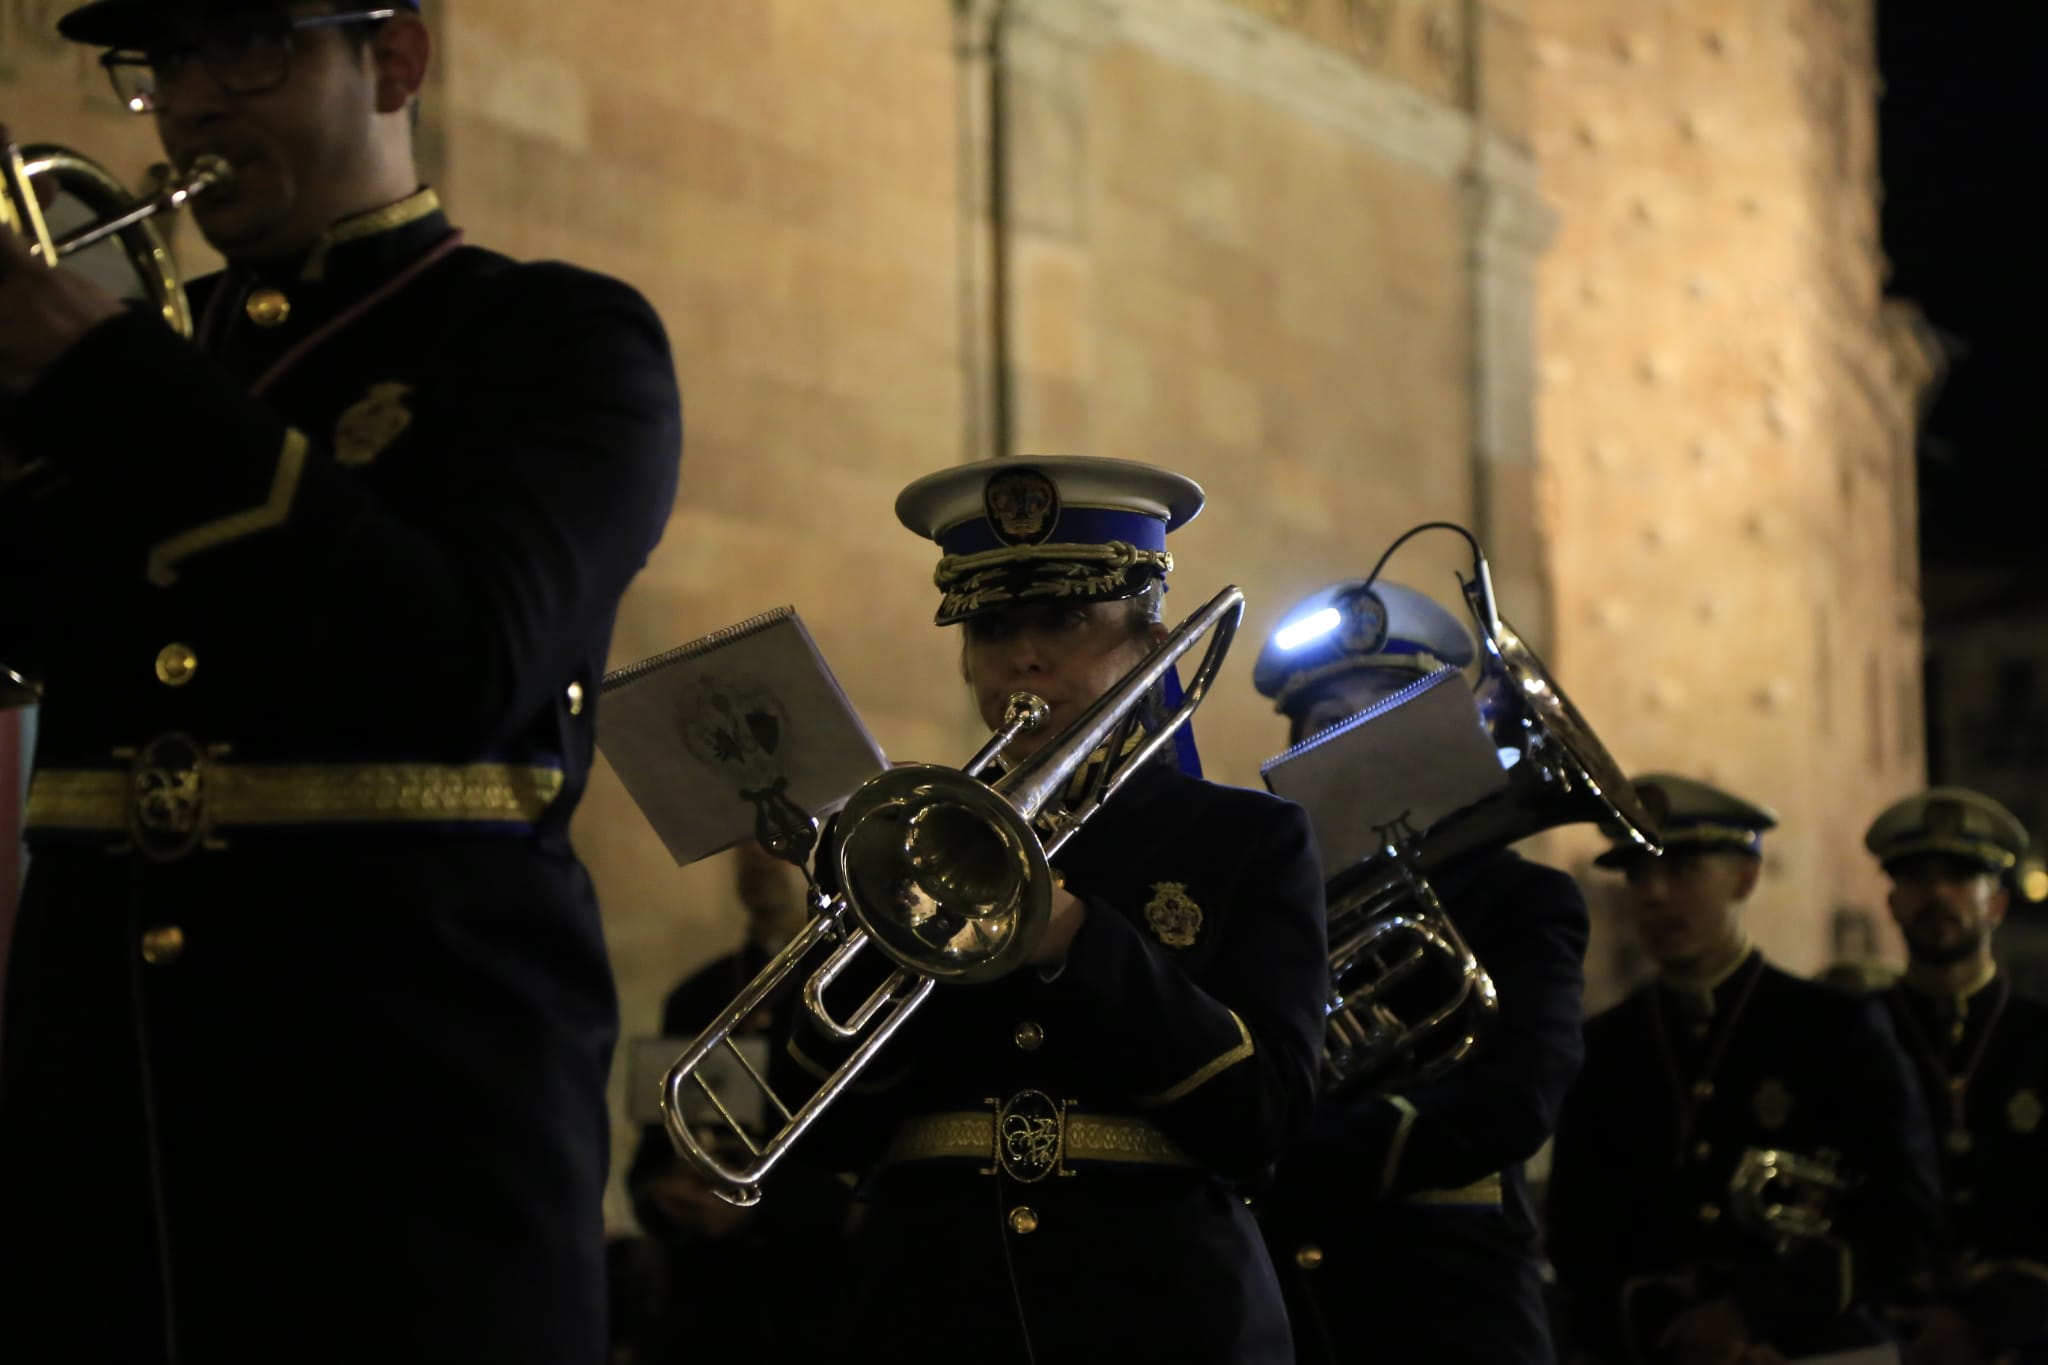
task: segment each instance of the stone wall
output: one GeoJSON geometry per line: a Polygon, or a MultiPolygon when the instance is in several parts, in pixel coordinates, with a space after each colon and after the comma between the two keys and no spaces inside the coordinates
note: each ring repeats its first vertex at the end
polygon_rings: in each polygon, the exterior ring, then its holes
{"type": "MultiPolygon", "coordinates": [[[[1871,6],[1861,0],[1719,0],[1653,7],[1627,0],[1533,0],[1535,146],[1561,231],[1541,270],[1543,515],[1558,574],[1555,662],[1613,747],[1636,767],[1694,772],[1774,808],[1782,818],[1750,925],[1761,944],[1796,970],[1827,961],[1837,912],[1882,916],[1882,880],[1860,848],[1860,832],[1879,808],[1922,782],[1919,614],[1912,484],[1914,400],[1932,365],[1908,310],[1886,305],[1877,235],[1871,6]]],[[[1611,990],[1617,940],[1603,935],[1595,950],[1596,995],[1611,990]]]]}

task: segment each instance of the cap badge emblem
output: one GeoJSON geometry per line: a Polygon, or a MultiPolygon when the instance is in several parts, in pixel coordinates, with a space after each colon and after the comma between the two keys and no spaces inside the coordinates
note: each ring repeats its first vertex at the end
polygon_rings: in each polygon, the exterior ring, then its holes
{"type": "Polygon", "coordinates": [[[1346,655],[1369,656],[1380,653],[1389,638],[1388,614],[1383,601],[1369,588],[1362,588],[1345,595],[1339,604],[1339,642],[1346,655]]]}
{"type": "Polygon", "coordinates": [[[1060,501],[1057,489],[1048,477],[1035,468],[998,472],[987,481],[984,496],[986,516],[997,538],[1006,545],[1039,544],[1047,540],[1059,518],[1060,501]]]}

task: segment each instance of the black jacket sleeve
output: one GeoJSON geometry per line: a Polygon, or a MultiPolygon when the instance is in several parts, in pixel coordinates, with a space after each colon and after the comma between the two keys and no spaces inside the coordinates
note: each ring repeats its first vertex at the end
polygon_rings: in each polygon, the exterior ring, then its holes
{"type": "Polygon", "coordinates": [[[1188,834],[1238,849],[1226,934],[1200,984],[1143,934],[1121,907],[1092,904],[1057,982],[1068,1018],[1077,1021],[1161,1128],[1205,1165],[1227,1175],[1250,1176],[1267,1167],[1306,1123],[1314,1098],[1329,981],[1320,866],[1307,816],[1299,807],[1254,794],[1257,802],[1233,802],[1236,817],[1188,834]]]}
{"type": "Polygon", "coordinates": [[[430,757],[484,753],[517,732],[566,682],[589,640],[574,624],[606,618],[664,528],[674,495],[682,430],[672,365],[660,320],[630,287],[562,265],[517,267],[486,280],[450,346],[453,354],[409,440],[433,440],[440,499],[403,515],[320,446],[324,434],[298,431],[151,318],[132,313],[89,331],[24,395],[18,419],[24,447],[51,462],[65,499],[90,506],[104,556],[124,557],[158,584],[204,573],[212,593],[233,595],[242,611],[266,620],[281,654],[311,664],[367,641],[411,662],[410,709],[395,711],[349,667],[300,668],[305,715],[345,738],[370,730],[430,757]],[[124,375],[123,401],[106,402],[102,376],[124,375]]]}

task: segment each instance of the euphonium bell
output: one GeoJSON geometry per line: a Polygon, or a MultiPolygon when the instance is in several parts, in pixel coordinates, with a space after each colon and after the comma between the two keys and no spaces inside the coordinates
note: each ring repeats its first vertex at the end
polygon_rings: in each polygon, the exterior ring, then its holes
{"type": "MultiPolygon", "coordinates": [[[[671,1067],[662,1086],[664,1124],[679,1152],[722,1199],[744,1206],[759,1200],[761,1181],[939,984],[979,983],[1000,977],[1027,961],[1050,920],[1054,876],[1049,862],[1063,844],[1186,724],[1213,682],[1243,612],[1243,594],[1230,586],[1180,624],[1150,654],[1058,734],[991,784],[975,777],[1021,734],[1043,724],[1047,705],[1028,693],[1012,695],[1003,725],[962,770],[921,764],[892,768],[859,787],[838,814],[830,840],[819,856],[837,879],[829,896],[812,883],[813,918],[671,1067]],[[791,1110],[732,1042],[732,1035],[816,950],[832,949],[801,988],[805,1010],[825,1033],[857,1046],[809,1098],[791,1110]],[[706,1060],[723,1048],[782,1123],[771,1135],[748,1132],[703,1073],[706,1060]],[[822,994],[869,943],[894,962],[896,969],[842,1020],[829,1009],[822,994]],[[1210,641],[1178,707],[1137,742],[1141,708],[1177,661],[1206,636],[1210,641]],[[694,1130],[685,1102],[701,1094],[740,1154],[694,1130]],[[1098,752],[1106,756],[1073,791],[1076,777],[1098,752]]],[[[769,851],[800,864],[817,838],[816,824],[762,830],[769,851]]]]}
{"type": "MultiPolygon", "coordinates": [[[[1378,851],[1332,874],[1326,885],[1332,981],[1323,1066],[1325,1089],[1391,1089],[1440,1076],[1473,1052],[1498,1007],[1495,986],[1446,913],[1436,884],[1453,863],[1562,825],[1596,821],[1615,835],[1654,848],[1655,824],[1611,757],[1533,652],[1498,615],[1484,553],[1467,531],[1445,523],[1432,523],[1401,536],[1380,563],[1415,532],[1437,526],[1460,532],[1471,546],[1475,570],[1463,589],[1477,627],[1480,679],[1474,693],[1486,742],[1500,758],[1507,780],[1498,790],[1417,830],[1402,820],[1381,831],[1378,851]]],[[[1366,719],[1376,725],[1398,717],[1398,697],[1366,719]]],[[[1384,774],[1359,773],[1359,782],[1383,781],[1384,774]]]]}
{"type": "Polygon", "coordinates": [[[201,155],[185,170],[165,173],[156,193],[137,199],[106,169],[73,151],[53,145],[14,146],[0,147],[0,230],[10,230],[28,239],[32,252],[53,268],[65,257],[110,238],[116,239],[144,296],[180,335],[191,336],[192,322],[179,272],[153,217],[232,179],[232,168],[221,156],[201,155]],[[91,220],[60,233],[53,228],[40,189],[54,187],[53,202],[60,203],[67,197],[81,204],[91,220]]]}

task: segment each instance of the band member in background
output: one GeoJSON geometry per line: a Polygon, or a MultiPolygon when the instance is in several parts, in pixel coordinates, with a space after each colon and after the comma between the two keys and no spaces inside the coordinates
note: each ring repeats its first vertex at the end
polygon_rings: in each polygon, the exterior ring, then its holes
{"type": "MultiPolygon", "coordinates": [[[[830,1313],[787,1311],[788,1296],[806,1269],[830,1251],[844,1231],[849,1191],[834,1175],[796,1164],[777,1170],[760,1205],[744,1209],[725,1202],[680,1158],[662,1125],[644,1127],[626,1179],[637,1219],[659,1254],[656,1312],[644,1331],[632,1334],[635,1365],[679,1365],[714,1360],[729,1365],[774,1365],[828,1351],[837,1336],[830,1313]]],[[[749,841],[734,853],[737,892],[747,918],[747,939],[740,949],[693,973],[668,995],[662,1010],[662,1036],[685,1043],[704,1030],[803,926],[811,911],[798,870],[749,841]]],[[[798,978],[791,976],[782,991],[737,1030],[733,1041],[764,1076],[769,1072],[771,1052],[789,1032],[798,978]]]]}
{"type": "Polygon", "coordinates": [[[1595,861],[1625,873],[1627,914],[1657,967],[1657,978],[1586,1024],[1586,1063],[1559,1119],[1549,1195],[1550,1248],[1564,1292],[1570,1345],[1594,1360],[1678,1362],[1771,1359],[1882,1341],[1887,1335],[1874,1316],[1925,1265],[1936,1222],[1932,1145],[1920,1100],[1880,1004],[1789,975],[1766,962],[1743,929],[1742,916],[1762,872],[1762,839],[1776,817],[1755,804],[1683,776],[1645,775],[1633,786],[1660,823],[1661,856],[1620,845],[1595,861]],[[1750,1150],[1783,1152],[1827,1168],[1849,1188],[1831,1194],[1823,1177],[1803,1181],[1786,1202],[1817,1199],[1832,1225],[1819,1236],[1789,1235],[1787,1224],[1754,1225],[1730,1183],[1750,1150]]]}
{"type": "MultiPolygon", "coordinates": [[[[889,1307],[855,1316],[847,1356],[856,1361],[1021,1361],[1144,1360],[1272,1365],[1293,1359],[1281,1294],[1238,1183],[1258,1176],[1309,1119],[1328,979],[1318,861],[1304,812],[1265,793],[1207,784],[1178,769],[1167,745],[1059,851],[1052,922],[1029,965],[989,984],[940,986],[876,1064],[897,1071],[892,1085],[839,1115],[839,1129],[880,1145],[871,1202],[854,1248],[855,1301],[889,1307]]],[[[1170,558],[1165,535],[1200,510],[1202,490],[1182,476],[1132,462],[1068,457],[981,462],[918,479],[898,497],[899,518],[940,545],[938,624],[962,626],[964,672],[983,720],[994,728],[1011,693],[1027,689],[1051,704],[1050,720],[1005,756],[1033,753],[1139,663],[1168,632],[1159,618],[1170,558]]],[[[825,1075],[835,1057],[818,1032],[797,1032],[791,1046],[806,1069],[825,1075]]]]}
{"type": "MultiPolygon", "coordinates": [[[[1477,1052],[1439,1079],[1384,1093],[1325,1097],[1303,1142],[1282,1162],[1263,1222],[1288,1299],[1299,1361],[1397,1365],[1506,1365],[1552,1361],[1535,1226],[1522,1165],[1548,1140],[1560,1103],[1581,1062],[1580,1003],[1588,911],[1576,883],[1566,875],[1505,850],[1477,852],[1429,874],[1451,918],[1497,987],[1500,1007],[1477,1052]]],[[[1474,657],[1473,641],[1458,618],[1423,594],[1389,581],[1370,584],[1375,630],[1334,629],[1316,640],[1284,647],[1270,640],[1255,666],[1254,683],[1289,720],[1289,743],[1299,743],[1443,667],[1465,667],[1474,657]]],[[[1303,621],[1327,608],[1356,613],[1365,582],[1354,579],[1322,589],[1285,615],[1303,621]]],[[[1360,773],[1360,782],[1389,781],[1389,775],[1360,773]]]]}
{"type": "Polygon", "coordinates": [[[1879,815],[1864,840],[1893,882],[1888,904],[1907,945],[1909,960],[1902,981],[1885,992],[1900,1038],[1916,1067],[1940,1155],[1946,1247],[1950,1255],[1933,1302],[1899,1310],[1917,1337],[1908,1357],[1928,1365],[1970,1365],[1995,1359],[2048,1360],[2048,1130],[2042,1125],[2048,1096],[2048,1006],[2016,995],[1992,957],[1992,936],[2010,904],[2006,879],[2028,846],[2027,830],[2011,812],[1988,796],[1960,788],[1937,788],[1898,802],[1879,815]]]}
{"type": "Polygon", "coordinates": [[[33,852],[10,965],[0,1132],[0,1357],[10,1361],[488,1361],[579,1365],[604,1358],[606,1087],[617,1009],[594,897],[567,833],[592,758],[594,697],[619,597],[664,529],[676,484],[681,417],[662,324],[632,288],[559,264],[523,266],[462,242],[415,171],[411,115],[430,61],[431,36],[410,2],[372,10],[270,0],[101,0],[61,19],[64,35],[99,47],[124,103],[152,113],[169,158],[225,157],[236,178],[193,204],[196,223],[229,267],[195,287],[196,345],[70,271],[48,270],[14,239],[0,240],[0,391],[12,402],[5,441],[31,469],[0,491],[0,559],[12,588],[0,624],[0,657],[33,667],[44,691],[27,826],[33,852]]]}

